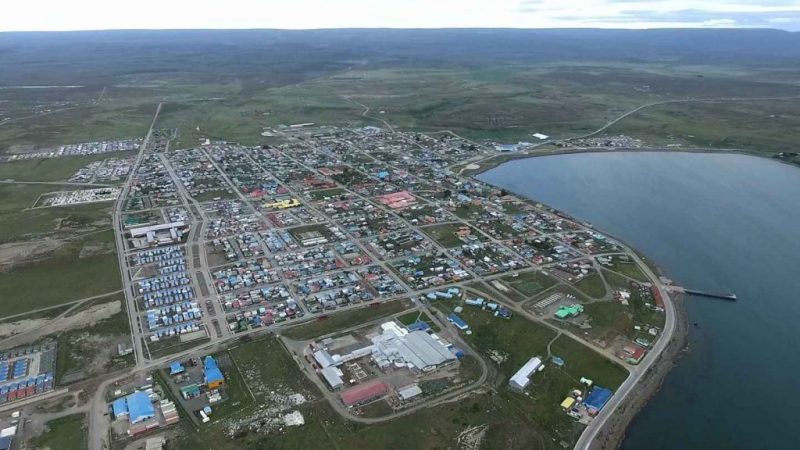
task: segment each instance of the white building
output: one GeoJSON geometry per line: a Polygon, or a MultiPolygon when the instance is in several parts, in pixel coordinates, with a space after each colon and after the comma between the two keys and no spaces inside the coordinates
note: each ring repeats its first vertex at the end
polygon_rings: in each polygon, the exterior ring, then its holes
{"type": "Polygon", "coordinates": [[[544,367],[540,358],[538,357],[533,357],[516,372],[509,380],[509,384],[512,389],[520,390],[521,391],[525,389],[530,382],[530,376],[538,370],[542,370],[544,367]]]}
{"type": "Polygon", "coordinates": [[[334,391],[340,388],[344,385],[342,378],[343,372],[335,366],[331,365],[324,368],[320,372],[322,376],[328,384],[334,391]]]}
{"type": "Polygon", "coordinates": [[[405,368],[426,372],[432,371],[439,367],[450,364],[455,362],[457,358],[445,344],[423,331],[409,331],[393,322],[388,322],[381,324],[383,332],[379,335],[372,338],[373,346],[372,357],[374,362],[381,368],[387,368],[393,365],[397,368],[405,368]]]}

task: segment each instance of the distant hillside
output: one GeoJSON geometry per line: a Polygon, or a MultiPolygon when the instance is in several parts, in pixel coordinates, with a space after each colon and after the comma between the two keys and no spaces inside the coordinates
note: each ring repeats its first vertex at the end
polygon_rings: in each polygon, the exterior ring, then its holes
{"type": "Polygon", "coordinates": [[[745,66],[800,67],[800,33],[764,29],[618,30],[583,29],[445,29],[441,30],[377,29],[342,29],[301,31],[269,30],[111,31],[32,33],[0,33],[0,85],[78,82],[104,84],[111,78],[138,73],[185,73],[208,80],[270,75],[274,85],[294,82],[361,64],[372,66],[465,66],[569,60],[644,61],[715,64],[719,63],[745,66]]]}

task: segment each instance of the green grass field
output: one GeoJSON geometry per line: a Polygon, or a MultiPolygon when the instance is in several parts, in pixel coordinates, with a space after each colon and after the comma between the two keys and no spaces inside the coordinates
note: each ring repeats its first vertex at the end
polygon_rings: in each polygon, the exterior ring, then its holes
{"type": "Polygon", "coordinates": [[[509,297],[516,301],[521,301],[534,296],[551,287],[557,283],[557,280],[538,271],[533,272],[524,272],[520,273],[515,277],[511,275],[505,276],[500,278],[501,282],[508,286],[521,295],[517,295],[509,294],[509,297]]]}
{"type": "Polygon", "coordinates": [[[53,235],[57,237],[70,237],[80,232],[96,230],[102,228],[111,228],[111,206],[109,202],[103,202],[78,206],[42,208],[31,210],[25,210],[33,205],[36,200],[41,194],[63,189],[59,186],[14,184],[0,185],[0,196],[3,200],[0,204],[0,243],[31,239],[39,237],[44,234],[53,235]]]}
{"type": "Polygon", "coordinates": [[[434,332],[438,332],[439,328],[428,315],[427,313],[420,311],[414,311],[398,316],[397,319],[399,322],[407,326],[417,322],[423,322],[428,324],[434,332]]]}
{"type": "Polygon", "coordinates": [[[113,245],[113,233],[111,230],[71,242],[59,248],[50,256],[42,260],[21,265],[8,272],[0,273],[0,291],[5,292],[2,303],[3,316],[17,314],[118,290],[121,288],[120,274],[116,254],[112,251],[80,257],[81,252],[86,246],[101,243],[105,245],[113,245]]]}
{"type": "Polygon", "coordinates": [[[37,449],[82,450],[86,449],[88,445],[88,433],[85,414],[73,414],[49,421],[46,424],[47,429],[43,435],[34,438],[30,441],[30,445],[37,449]]]}
{"type": "MultiPolygon", "coordinates": [[[[792,137],[799,131],[800,107],[794,99],[781,100],[710,103],[683,103],[662,105],[646,109],[619,122],[607,130],[607,134],[625,134],[640,138],[652,145],[680,144],[684,147],[723,148],[738,148],[750,150],[759,153],[775,153],[783,151],[797,151],[796,140],[792,137]]],[[[751,92],[746,96],[755,96],[751,92]]]]}
{"type": "Polygon", "coordinates": [[[427,235],[444,247],[449,248],[459,247],[465,243],[455,234],[459,229],[461,227],[467,225],[455,224],[443,224],[441,225],[434,225],[421,228],[427,235]]]}
{"type": "MultiPolygon", "coordinates": [[[[609,269],[614,272],[624,275],[638,281],[647,282],[648,280],[642,271],[636,263],[626,263],[615,261],[613,265],[609,269]]],[[[608,271],[603,271],[606,273],[608,271]]]]}
{"type": "Polygon", "coordinates": [[[488,360],[493,356],[498,373],[496,379],[500,396],[529,417],[550,437],[570,443],[576,440],[581,428],[565,415],[558,405],[572,388],[578,387],[580,376],[596,376],[607,382],[610,388],[615,389],[627,375],[626,370],[570,338],[559,336],[552,345],[554,354],[574,360],[574,364],[561,369],[552,364],[546,363],[547,368],[533,377],[532,386],[527,390],[531,397],[516,393],[506,387],[509,377],[534,355],[546,359],[548,354],[547,345],[558,335],[555,330],[517,315],[508,320],[495,318],[491,313],[465,305],[460,316],[470,325],[472,335],[461,335],[488,360]]]}
{"type": "MultiPolygon", "coordinates": [[[[26,160],[0,163],[0,180],[12,179],[18,181],[56,182],[61,181],[67,181],[79,169],[92,162],[112,158],[122,159],[135,155],[135,152],[113,152],[104,154],[83,156],[75,156],[34,160],[26,160]]],[[[57,190],[59,186],[53,186],[52,190],[57,190]]]]}
{"type": "Polygon", "coordinates": [[[82,107],[7,123],[0,127],[0,153],[9,151],[18,152],[48,148],[55,148],[61,145],[102,140],[112,140],[144,137],[155,113],[157,103],[138,104],[136,99],[126,99],[110,105],[82,107]]]}
{"type": "Polygon", "coordinates": [[[600,275],[596,273],[592,273],[574,284],[574,287],[589,297],[597,299],[597,298],[601,298],[607,294],[603,280],[600,275]]]}

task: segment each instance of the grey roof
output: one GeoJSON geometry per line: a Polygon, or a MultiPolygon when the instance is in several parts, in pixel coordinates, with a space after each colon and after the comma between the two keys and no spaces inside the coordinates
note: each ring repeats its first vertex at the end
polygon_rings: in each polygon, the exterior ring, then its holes
{"type": "Polygon", "coordinates": [[[337,371],[337,368],[334,366],[327,366],[320,371],[326,381],[332,388],[336,388],[342,386],[343,382],[337,371]]]}
{"type": "Polygon", "coordinates": [[[422,394],[421,388],[417,385],[412,385],[399,390],[398,391],[399,395],[404,401],[422,394]]]}

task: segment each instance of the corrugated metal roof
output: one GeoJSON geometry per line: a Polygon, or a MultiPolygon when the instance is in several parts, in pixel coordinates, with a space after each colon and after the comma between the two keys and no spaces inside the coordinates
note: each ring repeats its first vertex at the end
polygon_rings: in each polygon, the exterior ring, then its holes
{"type": "Polygon", "coordinates": [[[366,401],[384,394],[388,391],[387,385],[380,380],[373,380],[368,382],[358,385],[343,391],[339,395],[344,404],[350,406],[366,401]]]}

